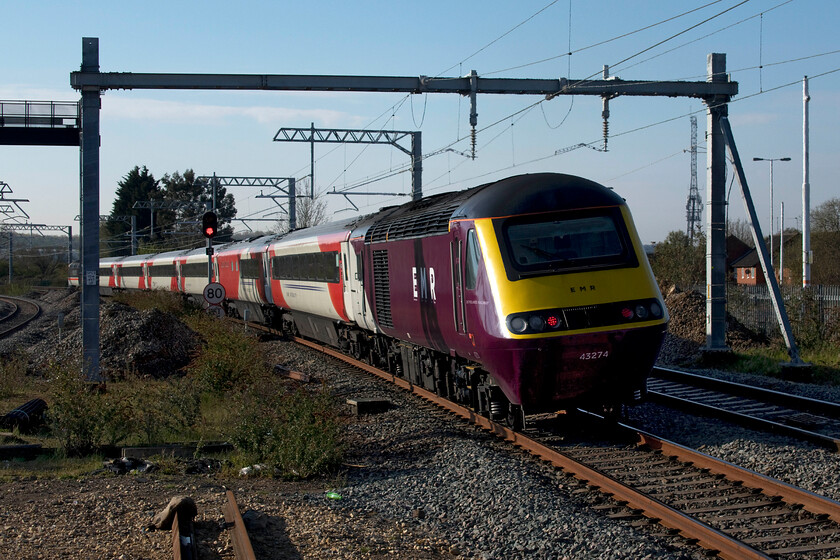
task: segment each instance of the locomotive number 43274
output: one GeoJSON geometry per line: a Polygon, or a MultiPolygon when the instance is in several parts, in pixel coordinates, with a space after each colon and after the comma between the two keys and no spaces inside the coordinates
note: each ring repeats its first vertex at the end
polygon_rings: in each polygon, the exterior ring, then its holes
{"type": "Polygon", "coordinates": [[[609,351],[605,350],[603,351],[585,352],[580,355],[580,360],[594,360],[609,357],[609,351]]]}

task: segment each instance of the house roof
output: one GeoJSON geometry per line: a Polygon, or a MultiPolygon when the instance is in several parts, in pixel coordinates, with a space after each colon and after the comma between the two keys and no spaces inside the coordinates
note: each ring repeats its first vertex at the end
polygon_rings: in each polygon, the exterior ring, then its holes
{"type": "Polygon", "coordinates": [[[760,266],[760,262],[758,253],[753,247],[739,257],[731,261],[730,266],[733,268],[751,268],[760,266]]]}

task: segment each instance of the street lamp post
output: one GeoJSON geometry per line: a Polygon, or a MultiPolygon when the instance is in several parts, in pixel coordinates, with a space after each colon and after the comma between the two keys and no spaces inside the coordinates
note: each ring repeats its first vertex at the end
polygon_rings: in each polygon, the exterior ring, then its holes
{"type": "Polygon", "coordinates": [[[766,158],[754,157],[752,161],[766,161],[770,162],[770,227],[769,231],[770,239],[769,245],[770,249],[770,260],[771,268],[773,265],[773,230],[774,224],[773,207],[774,203],[773,198],[773,164],[777,161],[784,161],[786,162],[791,161],[791,157],[773,158],[766,158]]]}

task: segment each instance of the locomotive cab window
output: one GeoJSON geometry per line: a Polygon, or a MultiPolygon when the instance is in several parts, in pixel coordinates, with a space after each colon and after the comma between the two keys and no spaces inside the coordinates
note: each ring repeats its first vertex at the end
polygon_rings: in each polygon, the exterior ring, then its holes
{"type": "Polygon", "coordinates": [[[512,279],[528,276],[596,268],[630,267],[638,265],[620,210],[615,208],[538,215],[505,220],[501,227],[507,250],[505,261],[508,276],[512,279]]]}
{"type": "Polygon", "coordinates": [[[476,234],[475,229],[470,229],[468,233],[466,248],[465,277],[465,288],[471,290],[476,289],[480,258],[480,251],[476,234]]]}

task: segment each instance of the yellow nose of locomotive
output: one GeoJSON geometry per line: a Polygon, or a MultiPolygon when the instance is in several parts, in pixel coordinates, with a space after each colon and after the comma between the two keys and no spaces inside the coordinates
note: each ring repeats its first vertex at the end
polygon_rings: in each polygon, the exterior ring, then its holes
{"type": "Polygon", "coordinates": [[[626,206],[618,206],[506,219],[475,220],[497,313],[483,325],[485,331],[477,337],[486,366],[513,403],[521,403],[526,410],[548,410],[589,394],[608,401],[613,391],[617,402],[626,402],[644,390],[644,381],[657,356],[669,317],[626,206]]]}

